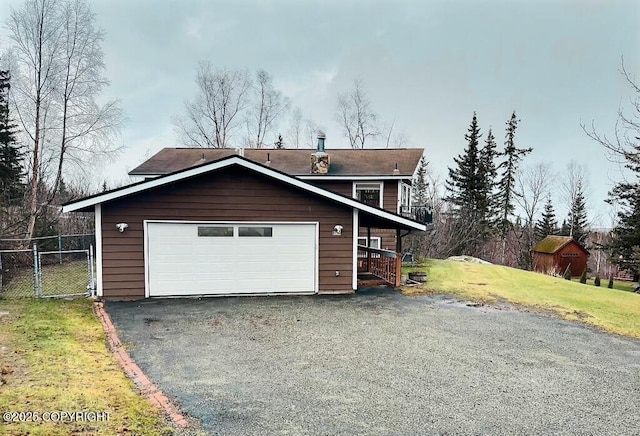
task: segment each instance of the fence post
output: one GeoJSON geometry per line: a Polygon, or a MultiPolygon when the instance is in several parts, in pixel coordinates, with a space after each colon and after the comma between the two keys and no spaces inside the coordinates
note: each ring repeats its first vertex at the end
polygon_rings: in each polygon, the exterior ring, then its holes
{"type": "Polygon", "coordinates": [[[40,267],[39,262],[39,258],[37,245],[35,242],[33,245],[33,256],[34,278],[34,282],[35,296],[39,298],[42,294],[41,283],[40,267]]]}
{"type": "Polygon", "coordinates": [[[62,237],[59,233],[58,238],[58,242],[59,260],[59,264],[62,265],[62,237]]]}

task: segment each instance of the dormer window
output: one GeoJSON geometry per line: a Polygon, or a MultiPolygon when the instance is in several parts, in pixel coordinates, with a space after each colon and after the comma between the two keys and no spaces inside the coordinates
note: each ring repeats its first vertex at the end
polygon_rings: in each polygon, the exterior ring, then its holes
{"type": "Polygon", "coordinates": [[[368,182],[364,183],[354,183],[354,197],[363,203],[382,208],[383,207],[382,198],[382,182],[368,182]]]}

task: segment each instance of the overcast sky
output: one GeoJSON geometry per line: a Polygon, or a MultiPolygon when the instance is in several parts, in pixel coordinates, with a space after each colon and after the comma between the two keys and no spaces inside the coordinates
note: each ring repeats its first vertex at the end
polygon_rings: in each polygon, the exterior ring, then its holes
{"type": "MultiPolygon", "coordinates": [[[[605,196],[619,169],[606,161],[603,150],[584,135],[579,123],[595,121],[602,133],[612,133],[618,108],[632,95],[619,71],[622,55],[629,72],[640,72],[640,3],[636,0],[514,0],[331,1],[93,0],[98,25],[106,31],[104,48],[110,86],[107,97],[120,99],[129,119],[121,139],[127,149],[102,177],[113,183],[124,181],[126,172],[165,146],[179,146],[170,118],[182,113],[184,100],[194,97],[196,68],[199,60],[208,60],[215,67],[263,69],[272,74],[276,85],[304,114],[325,128],[328,149],[349,146],[335,119],[336,93],[348,91],[354,80],[360,78],[376,112],[388,123],[395,119],[396,130],[407,133],[407,147],[424,147],[432,169],[443,176],[465,146],[464,135],[475,110],[484,134],[491,125],[501,146],[504,139],[504,125],[514,108],[521,120],[516,138],[518,146],[535,148],[523,165],[549,161],[559,173],[573,158],[588,169],[591,213],[604,216],[596,224],[607,225],[605,196]]],[[[0,13],[3,18],[16,0],[0,0],[0,13]]],[[[555,208],[562,219],[566,211],[558,195],[555,208]]]]}

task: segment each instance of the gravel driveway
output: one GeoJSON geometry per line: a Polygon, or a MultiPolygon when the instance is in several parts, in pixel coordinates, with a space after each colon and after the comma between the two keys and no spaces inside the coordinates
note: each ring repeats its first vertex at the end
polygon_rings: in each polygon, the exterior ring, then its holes
{"type": "Polygon", "coordinates": [[[373,290],[359,295],[330,297],[260,297],[148,300],[140,302],[107,303],[107,308],[125,345],[142,370],[189,415],[200,420],[207,434],[640,434],[640,341],[617,337],[558,319],[505,307],[472,307],[448,298],[406,297],[393,291],[373,290]]]}

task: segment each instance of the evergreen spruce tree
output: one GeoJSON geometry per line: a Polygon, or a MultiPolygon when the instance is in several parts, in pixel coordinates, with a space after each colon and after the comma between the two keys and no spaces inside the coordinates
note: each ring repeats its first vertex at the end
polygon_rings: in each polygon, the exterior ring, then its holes
{"type": "Polygon", "coordinates": [[[428,200],[428,192],[427,169],[428,162],[426,160],[424,156],[422,156],[417,170],[416,175],[413,181],[413,200],[414,205],[423,206],[427,204],[428,200]]]}
{"type": "Polygon", "coordinates": [[[21,156],[15,139],[16,129],[16,124],[12,122],[9,111],[8,94],[10,87],[10,75],[8,70],[0,70],[0,200],[2,206],[15,205],[20,199],[24,191],[24,187],[22,183],[23,172],[24,173],[21,161],[21,156]]]}
{"type": "Polygon", "coordinates": [[[536,241],[540,241],[549,235],[555,235],[559,233],[558,224],[556,218],[555,213],[552,202],[550,197],[548,197],[544,207],[544,210],[540,219],[536,222],[535,229],[535,237],[536,241]]]}
{"type": "Polygon", "coordinates": [[[585,200],[581,183],[578,183],[576,195],[574,199],[568,216],[569,236],[583,245],[586,243],[588,235],[587,222],[587,216],[585,200]]]}
{"type": "Polygon", "coordinates": [[[580,277],[580,283],[585,284],[586,284],[587,280],[587,269],[585,268],[582,273],[580,277]]]}
{"type": "Polygon", "coordinates": [[[481,184],[479,173],[480,162],[479,149],[479,140],[481,136],[480,129],[478,125],[476,113],[474,111],[472,121],[465,136],[467,143],[464,153],[453,159],[457,167],[449,169],[449,178],[447,181],[447,188],[450,193],[447,198],[462,214],[467,213],[475,213],[477,200],[481,184]]]}
{"type": "Polygon", "coordinates": [[[277,149],[281,149],[285,148],[284,146],[284,142],[283,138],[281,134],[279,134],[278,137],[277,141],[274,144],[275,148],[277,149]]]}
{"type": "Polygon", "coordinates": [[[515,134],[519,121],[514,110],[511,117],[506,123],[505,146],[504,151],[500,154],[505,160],[497,167],[502,170],[501,177],[498,183],[499,218],[498,225],[502,242],[502,251],[501,258],[503,265],[505,261],[505,247],[507,234],[511,226],[509,219],[515,209],[514,204],[514,195],[515,177],[519,163],[526,155],[532,151],[532,148],[517,148],[515,142],[515,134]]]}
{"type": "Polygon", "coordinates": [[[496,186],[497,170],[496,165],[497,147],[494,136],[490,127],[484,145],[479,154],[479,177],[481,184],[479,189],[481,194],[478,197],[478,213],[487,233],[487,239],[490,235],[491,227],[495,224],[497,212],[497,204],[495,199],[494,192],[496,186]]]}
{"type": "Polygon", "coordinates": [[[571,231],[570,228],[570,227],[566,220],[563,220],[562,224],[559,231],[559,235],[564,236],[570,236],[571,231]]]}
{"type": "Polygon", "coordinates": [[[457,224],[454,233],[456,239],[453,243],[452,254],[461,254],[478,255],[481,247],[484,242],[482,233],[477,232],[478,212],[481,207],[483,194],[479,144],[481,135],[475,111],[466,136],[467,145],[463,153],[454,159],[456,166],[449,169],[449,176],[446,184],[448,192],[446,199],[452,204],[457,224]]]}

